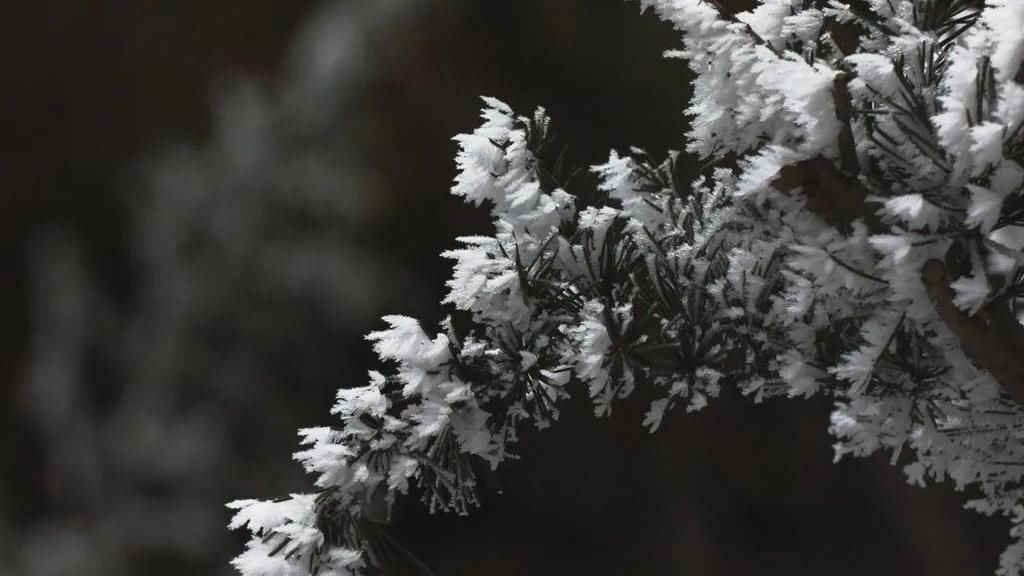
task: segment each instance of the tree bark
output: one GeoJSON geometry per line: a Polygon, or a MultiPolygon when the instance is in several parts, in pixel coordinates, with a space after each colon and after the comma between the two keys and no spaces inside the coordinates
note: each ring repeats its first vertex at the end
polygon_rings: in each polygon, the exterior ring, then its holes
{"type": "Polygon", "coordinates": [[[922,274],[926,288],[939,316],[950,330],[956,335],[968,357],[995,377],[1003,389],[1019,403],[1024,406],[1024,330],[1010,308],[1003,303],[997,302],[991,304],[972,316],[959,309],[954,302],[954,293],[950,287],[945,264],[936,258],[925,263],[922,274]]]}

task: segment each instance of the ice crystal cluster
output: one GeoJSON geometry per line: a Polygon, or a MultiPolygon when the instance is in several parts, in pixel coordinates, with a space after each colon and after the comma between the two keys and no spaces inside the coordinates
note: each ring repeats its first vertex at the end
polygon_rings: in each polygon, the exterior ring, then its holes
{"type": "Polygon", "coordinates": [[[600,417],[639,387],[652,400],[643,424],[655,431],[669,413],[701,409],[728,385],[753,397],[827,395],[835,400],[831,423],[838,457],[887,450],[914,484],[947,480],[975,495],[968,507],[1011,519],[1013,542],[1002,556],[999,574],[1024,573],[1024,429],[1021,325],[1015,308],[1024,294],[1024,4],[1018,0],[763,0],[750,12],[731,13],[712,0],[641,0],[683,33],[683,48],[669,54],[687,60],[695,76],[687,151],[707,161],[697,174],[681,174],[678,153],[658,162],[638,148],[590,169],[591,186],[564,167],[551,145],[545,111],[519,117],[499,100],[485,99],[483,125],[460,137],[454,194],[493,211],[494,236],[460,238],[460,247],[444,254],[455,262],[446,303],[454,313],[435,335],[407,316],[385,316],[386,328],[368,336],[389,371],[371,373],[367,386],[339,390],[333,427],[304,429],[298,459],[316,478],[317,491],[276,501],[238,500],[231,527],[251,530],[252,540],[234,564],[245,576],[368,575],[384,569],[389,504],[414,487],[431,509],[464,513],[477,504],[476,478],[512,455],[519,426],[546,427],[558,418],[560,404],[577,385],[589,395],[600,417]]]}

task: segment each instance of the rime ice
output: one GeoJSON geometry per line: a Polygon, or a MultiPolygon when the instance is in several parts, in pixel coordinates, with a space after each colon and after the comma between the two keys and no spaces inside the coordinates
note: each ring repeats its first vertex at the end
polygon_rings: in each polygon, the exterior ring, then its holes
{"type": "Polygon", "coordinates": [[[338,393],[338,428],[303,430],[305,450],[295,455],[318,479],[321,492],[275,505],[241,500],[233,525],[254,532],[250,547],[235,563],[248,576],[346,574],[380,562],[372,542],[371,511],[419,483],[429,507],[465,513],[477,503],[474,469],[497,465],[514,450],[517,426],[549,426],[575,382],[582,383],[599,416],[613,414],[615,402],[642,385],[659,391],[642,424],[653,430],[679,407],[698,411],[730,384],[753,397],[828,395],[836,401],[831,423],[837,457],[889,450],[914,484],[947,479],[978,494],[969,507],[1010,517],[1015,541],[1003,555],[999,574],[1016,575],[1024,571],[1024,446],[1020,441],[1024,411],[965,345],[949,319],[1012,310],[1024,295],[1024,86],[1024,11],[1017,1],[963,2],[880,0],[862,4],[765,0],[752,12],[728,15],[715,3],[696,0],[641,0],[684,33],[683,49],[670,55],[686,59],[696,75],[687,150],[707,160],[710,168],[681,190],[674,155],[658,162],[638,148],[592,168],[598,201],[570,193],[570,180],[546,151],[549,121],[543,110],[521,117],[500,101],[487,97],[481,128],[460,137],[454,193],[472,203],[491,205],[495,235],[465,238],[445,255],[456,262],[447,302],[472,321],[445,323],[440,334],[430,336],[413,318],[386,316],[389,327],[368,337],[390,372],[371,375],[371,385],[338,393]],[[948,306],[944,310],[922,272],[936,261],[946,267],[948,306]]]}

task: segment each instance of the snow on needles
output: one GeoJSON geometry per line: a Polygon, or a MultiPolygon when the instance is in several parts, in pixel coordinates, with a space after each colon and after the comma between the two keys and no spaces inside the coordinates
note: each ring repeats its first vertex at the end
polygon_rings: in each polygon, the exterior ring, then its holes
{"type": "Polygon", "coordinates": [[[495,226],[494,236],[460,237],[460,246],[443,254],[456,262],[446,301],[459,315],[434,336],[407,316],[385,316],[387,328],[368,336],[389,372],[372,374],[369,386],[339,392],[336,427],[305,429],[299,460],[318,477],[316,496],[296,496],[278,505],[240,500],[232,526],[253,532],[249,548],[236,562],[246,576],[352,574],[380,563],[371,534],[395,498],[417,481],[430,508],[465,513],[478,503],[474,466],[496,466],[513,453],[519,427],[551,425],[578,382],[602,417],[640,385],[658,392],[642,423],[654,431],[677,404],[698,411],[730,384],[756,399],[827,394],[836,401],[831,423],[837,457],[889,450],[913,484],[947,480],[976,494],[969,507],[1010,518],[1014,543],[1004,552],[998,574],[1012,576],[1024,573],[1024,412],[972,358],[937,308],[922,273],[928,262],[945,263],[952,312],[965,317],[1019,304],[1024,295],[1024,93],[1020,69],[1024,54],[1024,9],[1010,0],[974,4],[873,0],[867,12],[836,1],[762,0],[752,12],[728,15],[716,2],[697,0],[640,0],[683,33],[683,49],[669,54],[686,59],[695,75],[687,150],[719,165],[681,187],[677,152],[659,162],[638,148],[592,168],[594,194],[575,196],[547,148],[549,120],[543,110],[520,117],[501,101],[486,97],[480,128],[460,136],[453,193],[474,204],[489,203],[495,226]]]}

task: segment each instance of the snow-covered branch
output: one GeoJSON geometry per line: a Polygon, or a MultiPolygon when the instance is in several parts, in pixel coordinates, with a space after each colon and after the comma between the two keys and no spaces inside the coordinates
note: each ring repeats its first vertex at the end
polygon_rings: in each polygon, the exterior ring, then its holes
{"type": "Polygon", "coordinates": [[[837,456],[889,449],[914,483],[948,480],[979,495],[969,506],[1012,518],[1015,542],[1002,557],[1001,575],[1024,572],[1024,409],[1019,405],[1021,329],[1017,308],[1024,295],[1024,90],[1017,77],[1024,54],[1024,6],[1012,0],[866,0],[862,2],[763,0],[750,12],[729,14],[716,1],[641,0],[683,33],[683,48],[671,54],[687,60],[695,76],[687,150],[718,166],[685,187],[674,154],[658,162],[639,149],[592,168],[597,181],[587,195],[572,194],[550,152],[547,115],[517,116],[502,102],[487,98],[480,129],[456,138],[460,148],[454,194],[493,208],[495,234],[460,239],[447,303],[456,309],[440,334],[430,336],[414,319],[387,316],[388,329],[369,335],[381,359],[393,368],[388,375],[373,373],[368,387],[343,389],[334,410],[342,426],[303,430],[305,449],[295,456],[317,477],[319,492],[274,503],[241,501],[233,526],[250,528],[254,538],[236,564],[246,576],[367,573],[387,561],[380,534],[388,504],[415,482],[430,507],[465,513],[478,502],[475,477],[495,469],[513,450],[519,426],[548,427],[558,416],[559,404],[580,384],[601,417],[640,385],[658,392],[643,421],[653,431],[676,405],[697,411],[730,385],[754,397],[828,395],[836,401],[832,421],[837,456]]]}

